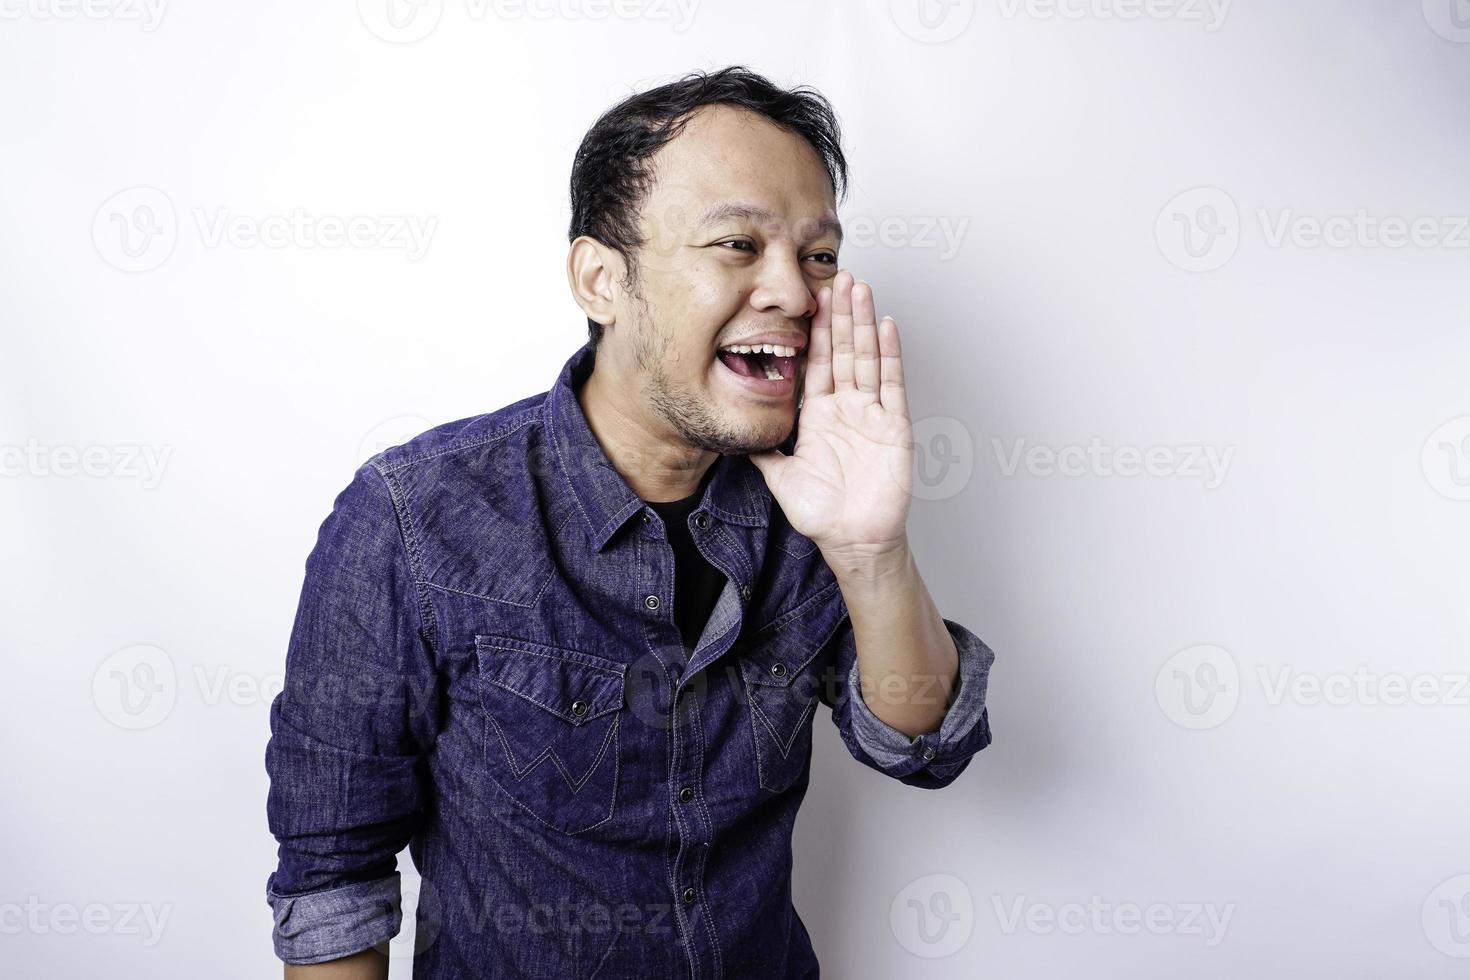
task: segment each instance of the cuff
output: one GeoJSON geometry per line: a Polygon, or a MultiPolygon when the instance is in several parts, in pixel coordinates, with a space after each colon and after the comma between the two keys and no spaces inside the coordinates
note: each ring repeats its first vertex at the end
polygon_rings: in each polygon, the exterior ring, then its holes
{"type": "Polygon", "coordinates": [[[945,776],[976,752],[988,745],[991,740],[985,702],[989,670],[995,655],[978,637],[956,622],[943,619],[955,642],[959,660],[959,681],[955,695],[937,731],[910,737],[877,717],[863,699],[857,662],[853,664],[848,679],[853,734],[861,748],[886,770],[900,771],[905,775],[926,768],[939,777],[945,776]]]}
{"type": "Polygon", "coordinates": [[[396,871],[387,877],[299,895],[279,895],[273,890],[274,875],[267,881],[267,900],[274,912],[273,942],[277,957],[289,964],[313,964],[358,953],[388,940],[397,934],[401,925],[400,873],[396,871]]]}

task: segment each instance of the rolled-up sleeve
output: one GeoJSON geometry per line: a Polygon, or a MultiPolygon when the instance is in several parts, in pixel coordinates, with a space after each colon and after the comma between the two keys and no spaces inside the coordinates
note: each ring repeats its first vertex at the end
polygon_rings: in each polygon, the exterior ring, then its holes
{"type": "MultiPolygon", "coordinates": [[[[833,720],[851,754],[860,762],[907,785],[930,789],[944,788],[956,779],[975,754],[990,744],[992,738],[986,703],[989,672],[995,656],[988,646],[965,627],[948,619],[942,619],[955,643],[959,662],[958,682],[938,730],[911,737],[877,718],[863,697],[851,619],[845,620],[832,641],[835,645],[836,696],[830,703],[833,720]]],[[[931,692],[916,690],[914,696],[935,696],[934,692],[948,694],[947,686],[935,684],[931,692]]]]}
{"type": "Polygon", "coordinates": [[[270,781],[267,808],[269,828],[279,844],[277,868],[266,881],[266,898],[274,914],[273,941],[276,955],[287,963],[308,964],[349,956],[392,938],[401,926],[399,877],[395,858],[417,831],[426,802],[426,758],[437,728],[437,686],[432,639],[406,542],[412,540],[411,529],[402,522],[383,475],[367,463],[336,499],[312,549],[287,652],[284,688],[272,703],[265,762],[270,781]]]}

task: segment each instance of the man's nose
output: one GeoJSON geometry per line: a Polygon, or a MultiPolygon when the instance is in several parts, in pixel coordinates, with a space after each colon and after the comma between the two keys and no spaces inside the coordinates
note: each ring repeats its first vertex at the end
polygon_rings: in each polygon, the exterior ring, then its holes
{"type": "Polygon", "coordinates": [[[817,311],[817,301],[803,274],[798,259],[772,256],[763,264],[758,285],[751,298],[752,306],[761,311],[778,310],[788,318],[794,320],[810,318],[817,311]]]}

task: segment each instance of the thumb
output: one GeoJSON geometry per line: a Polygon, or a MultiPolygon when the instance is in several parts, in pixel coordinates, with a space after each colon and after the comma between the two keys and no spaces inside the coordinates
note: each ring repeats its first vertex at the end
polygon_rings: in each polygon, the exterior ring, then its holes
{"type": "Polygon", "coordinates": [[[747,455],[750,460],[762,474],[768,487],[774,491],[774,487],[779,483],[781,474],[785,467],[790,464],[790,458],[776,451],[766,451],[758,453],[754,453],[747,455]]]}

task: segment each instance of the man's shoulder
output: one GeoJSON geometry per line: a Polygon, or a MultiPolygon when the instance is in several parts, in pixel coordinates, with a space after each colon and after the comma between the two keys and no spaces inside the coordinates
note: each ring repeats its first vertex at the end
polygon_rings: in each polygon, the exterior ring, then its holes
{"type": "Polygon", "coordinates": [[[432,472],[442,476],[444,468],[464,465],[472,458],[482,459],[488,453],[498,452],[502,447],[517,445],[514,434],[538,424],[542,417],[541,410],[548,393],[543,391],[526,397],[490,412],[446,422],[424,430],[406,441],[379,451],[364,463],[385,477],[411,478],[416,473],[432,472]]]}

